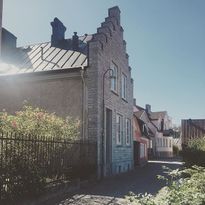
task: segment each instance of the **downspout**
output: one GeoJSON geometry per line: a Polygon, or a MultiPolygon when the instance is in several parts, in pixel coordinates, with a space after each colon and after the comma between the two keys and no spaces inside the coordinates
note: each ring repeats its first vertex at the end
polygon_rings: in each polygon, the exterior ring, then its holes
{"type": "Polygon", "coordinates": [[[84,142],[85,138],[85,114],[86,104],[85,100],[86,96],[85,91],[86,93],[86,85],[84,77],[85,71],[85,69],[83,65],[81,68],[81,72],[82,86],[83,86],[82,91],[82,137],[84,142]]]}
{"type": "Polygon", "coordinates": [[[105,142],[105,78],[106,74],[110,71],[112,72],[112,76],[110,76],[110,78],[114,78],[115,77],[114,75],[114,71],[110,68],[108,68],[104,73],[103,75],[102,90],[103,99],[102,100],[102,128],[101,145],[101,164],[102,162],[101,167],[101,179],[103,179],[105,175],[104,170],[106,165],[105,160],[105,155],[104,157],[105,151],[105,145],[106,147],[105,142]]]}
{"type": "Polygon", "coordinates": [[[2,20],[3,6],[3,0],[0,0],[0,61],[1,59],[1,52],[2,38],[2,20]]]}

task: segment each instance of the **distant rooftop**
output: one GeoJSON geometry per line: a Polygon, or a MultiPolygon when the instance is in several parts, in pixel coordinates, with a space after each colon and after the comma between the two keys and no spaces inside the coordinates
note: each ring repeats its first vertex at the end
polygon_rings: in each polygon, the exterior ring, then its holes
{"type": "Polygon", "coordinates": [[[167,113],[166,111],[161,111],[157,112],[151,112],[150,111],[149,116],[151,120],[156,120],[160,118],[164,118],[167,113]]]}
{"type": "Polygon", "coordinates": [[[141,119],[141,117],[144,112],[144,110],[139,110],[141,111],[134,112],[134,115],[139,119],[141,119]]]}

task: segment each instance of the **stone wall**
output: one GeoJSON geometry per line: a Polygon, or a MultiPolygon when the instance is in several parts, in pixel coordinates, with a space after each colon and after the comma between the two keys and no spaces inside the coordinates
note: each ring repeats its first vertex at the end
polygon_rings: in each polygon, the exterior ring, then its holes
{"type": "MultiPolygon", "coordinates": [[[[133,148],[132,135],[130,141],[131,141],[130,145],[126,145],[125,140],[125,119],[127,118],[132,121],[133,110],[132,106],[133,98],[133,83],[131,77],[131,70],[128,64],[128,55],[126,52],[126,43],[123,39],[123,29],[120,24],[120,11],[118,7],[109,8],[109,15],[97,30],[97,32],[94,36],[93,40],[89,43],[89,67],[87,70],[88,102],[88,137],[96,137],[98,140],[98,165],[102,166],[102,133],[103,121],[102,123],[103,115],[103,74],[110,68],[113,62],[118,68],[118,74],[117,78],[118,84],[117,92],[115,93],[111,91],[110,86],[109,72],[105,75],[104,83],[105,93],[104,97],[105,101],[105,108],[109,108],[112,112],[112,168],[111,173],[105,173],[105,175],[114,174],[126,171],[133,167],[133,148]],[[122,145],[116,145],[116,114],[121,114],[123,117],[123,134],[122,145]],[[125,101],[121,96],[121,77],[123,72],[127,77],[127,98],[125,101]]],[[[104,155],[106,152],[106,146],[104,146],[104,155]]],[[[105,140],[103,144],[107,144],[105,140]]],[[[105,168],[103,172],[107,172],[105,168]]]]}
{"type": "Polygon", "coordinates": [[[54,112],[58,115],[64,117],[70,116],[74,118],[82,120],[82,81],[79,73],[72,74],[68,74],[54,75],[42,75],[38,76],[34,74],[28,76],[24,75],[4,76],[0,76],[0,110],[5,109],[7,112],[12,113],[22,108],[24,102],[26,101],[30,104],[45,109],[50,112],[54,112]]]}

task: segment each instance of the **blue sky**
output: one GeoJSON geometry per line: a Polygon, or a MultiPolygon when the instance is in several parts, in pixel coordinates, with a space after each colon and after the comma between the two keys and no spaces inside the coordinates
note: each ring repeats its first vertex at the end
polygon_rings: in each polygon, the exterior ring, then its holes
{"type": "Polygon", "coordinates": [[[3,26],[9,30],[17,36],[19,46],[40,42],[49,41],[51,34],[51,28],[50,23],[54,17],[58,17],[64,24],[67,28],[66,37],[70,37],[75,30],[80,35],[86,33],[95,33],[97,28],[107,15],[107,8],[118,5],[121,11],[121,23],[124,29],[124,37],[127,42],[127,51],[130,57],[129,61],[132,68],[132,73],[134,80],[134,95],[139,105],[151,104],[153,111],[167,110],[174,123],[180,124],[180,119],[193,118],[205,118],[205,11],[205,0],[199,0],[103,0],[60,0],[56,1],[46,0],[4,0],[3,26]]]}

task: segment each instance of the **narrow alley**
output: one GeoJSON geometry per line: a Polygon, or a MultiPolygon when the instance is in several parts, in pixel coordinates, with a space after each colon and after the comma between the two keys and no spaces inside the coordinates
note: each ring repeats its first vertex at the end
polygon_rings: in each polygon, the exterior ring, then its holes
{"type": "Polygon", "coordinates": [[[46,205],[120,205],[129,204],[124,198],[130,191],[134,193],[149,193],[153,194],[157,193],[160,188],[166,184],[162,181],[157,179],[157,175],[167,175],[164,173],[163,166],[168,167],[172,169],[178,169],[182,164],[181,162],[176,160],[162,161],[156,160],[158,161],[149,161],[147,165],[143,167],[139,167],[134,171],[104,180],[94,185],[92,185],[88,188],[83,189],[74,195],[68,194],[66,196],[62,196],[56,199],[43,204],[46,205]]]}

